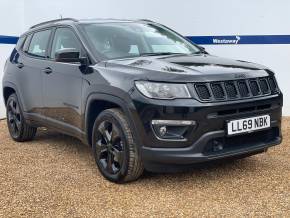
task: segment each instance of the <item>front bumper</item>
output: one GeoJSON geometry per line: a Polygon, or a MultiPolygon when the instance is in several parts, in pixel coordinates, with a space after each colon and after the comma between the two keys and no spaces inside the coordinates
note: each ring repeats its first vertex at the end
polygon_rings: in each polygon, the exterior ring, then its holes
{"type": "Polygon", "coordinates": [[[187,165],[219,159],[244,155],[248,154],[249,155],[266,151],[269,147],[280,144],[282,140],[279,131],[279,123],[273,122],[271,128],[267,130],[262,131],[238,136],[234,136],[230,138],[227,137],[224,130],[206,133],[198,140],[189,147],[181,148],[162,148],[142,147],[142,154],[145,164],[144,162],[146,168],[152,171],[156,171],[156,167],[160,167],[161,165],[165,165],[169,166],[172,165],[176,167],[178,165],[187,165]],[[224,148],[223,150],[215,151],[211,148],[212,144],[211,141],[216,140],[222,140],[224,148]],[[248,139],[252,137],[257,139],[250,139],[248,139]]]}
{"type": "Polygon", "coordinates": [[[166,169],[171,167],[169,166],[186,165],[234,156],[249,155],[262,152],[266,150],[270,147],[281,143],[282,139],[281,132],[281,122],[283,99],[281,92],[280,94],[269,96],[263,98],[231,102],[209,103],[201,103],[194,100],[182,100],[164,102],[155,100],[142,101],[138,100],[134,102],[136,110],[135,116],[137,135],[140,145],[142,158],[146,168],[153,171],[157,165],[166,165],[166,169]],[[168,141],[158,139],[152,130],[150,123],[153,120],[192,120],[198,123],[196,127],[187,133],[186,137],[187,141],[168,141]],[[226,131],[226,121],[269,114],[271,118],[271,125],[269,129],[264,130],[252,133],[234,136],[227,136],[226,131]],[[223,144],[223,149],[215,151],[213,144],[216,140],[223,144]]]}

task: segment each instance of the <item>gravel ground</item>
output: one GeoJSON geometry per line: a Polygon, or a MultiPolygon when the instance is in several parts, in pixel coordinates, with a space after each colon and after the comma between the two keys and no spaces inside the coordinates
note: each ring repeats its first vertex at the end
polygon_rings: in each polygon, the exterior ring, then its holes
{"type": "Polygon", "coordinates": [[[36,139],[32,142],[26,143],[15,143],[9,138],[5,120],[0,122],[0,217],[7,217],[98,217],[147,217],[208,216],[225,216],[229,217],[248,216],[267,216],[290,217],[290,118],[284,118],[283,125],[284,143],[269,150],[269,152],[241,160],[207,164],[201,167],[196,167],[187,173],[171,174],[157,174],[147,173],[138,181],[130,184],[120,185],[113,184],[105,180],[96,169],[93,158],[88,147],[84,146],[77,140],[54,132],[42,130],[38,132],[36,139]]]}

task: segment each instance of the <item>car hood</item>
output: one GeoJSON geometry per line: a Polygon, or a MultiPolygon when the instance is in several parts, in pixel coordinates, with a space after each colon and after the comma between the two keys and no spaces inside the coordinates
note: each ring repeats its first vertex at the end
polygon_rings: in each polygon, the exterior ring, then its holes
{"type": "Polygon", "coordinates": [[[267,68],[261,65],[243,61],[227,59],[205,54],[199,55],[183,55],[155,56],[132,58],[106,61],[106,67],[115,68],[136,74],[143,75],[143,77],[149,80],[168,81],[184,81],[227,80],[249,78],[268,76],[267,68]]]}

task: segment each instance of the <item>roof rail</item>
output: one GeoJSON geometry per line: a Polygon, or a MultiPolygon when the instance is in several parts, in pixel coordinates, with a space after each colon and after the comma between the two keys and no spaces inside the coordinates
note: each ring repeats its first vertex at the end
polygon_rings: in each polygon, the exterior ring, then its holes
{"type": "Polygon", "coordinates": [[[31,26],[30,29],[34,29],[33,28],[47,24],[58,22],[63,21],[75,21],[75,22],[79,20],[72,18],[63,18],[61,19],[56,19],[44,22],[31,26]]]}
{"type": "Polygon", "coordinates": [[[153,22],[153,23],[155,22],[149,19],[139,19],[139,21],[149,22],[153,22]]]}

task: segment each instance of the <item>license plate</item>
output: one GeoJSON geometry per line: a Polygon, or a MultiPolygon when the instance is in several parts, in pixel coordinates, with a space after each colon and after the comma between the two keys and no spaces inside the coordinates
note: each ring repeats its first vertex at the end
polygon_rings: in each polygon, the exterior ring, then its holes
{"type": "Polygon", "coordinates": [[[260,116],[254,117],[241,119],[229,121],[227,124],[227,127],[228,135],[233,135],[237,134],[246,133],[252,132],[258,130],[265,129],[270,127],[270,121],[271,123],[270,116],[268,115],[262,115],[264,116],[260,116]]]}

